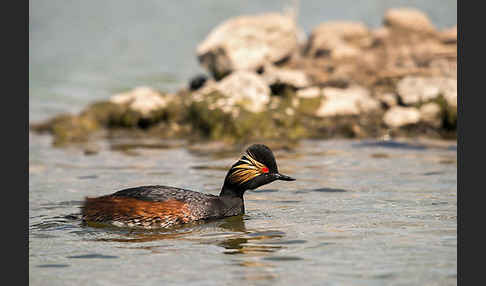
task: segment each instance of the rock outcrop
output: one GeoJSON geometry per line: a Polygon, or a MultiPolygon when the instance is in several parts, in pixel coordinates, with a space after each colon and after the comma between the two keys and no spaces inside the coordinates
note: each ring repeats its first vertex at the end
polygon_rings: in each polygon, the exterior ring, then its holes
{"type": "Polygon", "coordinates": [[[376,111],[381,107],[378,101],[370,96],[370,92],[365,88],[357,86],[353,86],[345,89],[341,89],[329,87],[323,89],[324,100],[322,102],[316,113],[316,115],[320,117],[341,116],[365,114],[371,112],[376,111]]]}
{"type": "Polygon", "coordinates": [[[411,124],[419,123],[420,119],[420,113],[418,109],[413,107],[408,107],[394,106],[385,112],[383,119],[384,122],[387,126],[395,128],[411,124]]]}
{"type": "Polygon", "coordinates": [[[163,95],[149,87],[138,87],[128,92],[116,94],[111,97],[109,101],[116,104],[127,105],[132,111],[139,112],[142,116],[147,117],[149,116],[151,112],[159,110],[165,108],[171,100],[172,95],[167,94],[163,95]]]}
{"type": "Polygon", "coordinates": [[[202,66],[208,70],[215,78],[219,79],[234,71],[241,70],[250,70],[255,71],[259,68],[269,63],[273,64],[286,59],[291,56],[296,49],[298,44],[297,37],[298,30],[295,22],[292,17],[277,13],[268,13],[264,14],[251,16],[242,16],[227,20],[212,30],[208,36],[197,48],[197,56],[202,66]]]}
{"type": "Polygon", "coordinates": [[[384,20],[384,25],[392,29],[409,31],[415,33],[434,33],[436,30],[430,21],[426,14],[419,10],[412,8],[393,8],[395,9],[390,9],[385,13],[384,20]]]}
{"type": "Polygon", "coordinates": [[[96,132],[126,130],[163,138],[181,138],[235,141],[262,140],[293,141],[304,138],[407,136],[423,134],[445,138],[454,138],[457,125],[457,26],[438,31],[423,12],[414,9],[400,8],[388,10],[383,18],[383,26],[372,29],[360,22],[342,21],[323,22],[313,29],[306,43],[298,43],[299,30],[293,17],[277,13],[241,16],[228,20],[214,28],[207,37],[197,48],[197,56],[201,64],[213,76],[200,75],[191,79],[187,89],[183,88],[173,93],[165,93],[146,86],[114,95],[107,100],[91,104],[78,115],[63,114],[39,124],[32,124],[31,129],[54,134],[55,144],[83,141],[96,132]]]}
{"type": "Polygon", "coordinates": [[[372,40],[369,30],[364,24],[357,22],[333,21],[335,22],[325,22],[316,27],[311,33],[306,49],[306,54],[311,57],[329,57],[335,60],[353,59],[359,56],[361,48],[370,47],[372,40]]]}
{"type": "Polygon", "coordinates": [[[263,78],[269,86],[278,85],[283,85],[292,87],[296,89],[300,89],[311,86],[311,82],[305,71],[293,69],[285,68],[279,68],[271,65],[267,65],[264,69],[262,76],[263,78]]]}
{"type": "Polygon", "coordinates": [[[441,77],[431,77],[427,78],[425,77],[407,76],[398,82],[397,87],[397,91],[403,103],[407,105],[411,105],[423,103],[433,100],[442,95],[450,107],[457,108],[457,79],[441,77]]]}
{"type": "Polygon", "coordinates": [[[238,71],[231,74],[222,80],[218,82],[213,81],[209,83],[204,87],[194,94],[194,100],[199,101],[204,100],[204,96],[211,93],[216,92],[220,93],[222,96],[215,104],[214,108],[220,108],[225,111],[230,111],[237,105],[238,105],[251,112],[261,112],[265,110],[270,100],[270,89],[265,80],[260,77],[255,73],[247,71],[238,71]]]}
{"type": "Polygon", "coordinates": [[[439,127],[442,123],[442,111],[440,105],[434,102],[430,102],[421,106],[419,110],[420,113],[420,117],[422,121],[431,125],[435,127],[439,127]]]}

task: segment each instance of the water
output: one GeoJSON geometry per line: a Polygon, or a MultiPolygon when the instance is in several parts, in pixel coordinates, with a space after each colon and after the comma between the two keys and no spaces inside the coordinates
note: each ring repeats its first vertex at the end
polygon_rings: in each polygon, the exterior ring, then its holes
{"type": "MultiPolygon", "coordinates": [[[[275,154],[281,171],[298,179],[293,182],[276,182],[245,194],[247,213],[243,216],[167,231],[142,232],[124,229],[83,227],[75,215],[84,197],[107,194],[123,188],[149,184],[164,184],[217,194],[229,166],[237,159],[238,153],[210,154],[195,153],[176,142],[167,142],[172,148],[139,148],[128,151],[112,147],[115,142],[99,141],[100,153],[88,156],[79,148],[53,149],[50,136],[30,134],[29,139],[29,279],[31,285],[346,285],[457,285],[457,178],[456,141],[362,141],[348,140],[304,141],[293,151],[277,150],[275,154]]],[[[105,99],[114,92],[145,84],[169,91],[185,84],[191,76],[201,71],[194,56],[195,47],[216,24],[229,17],[241,14],[283,9],[284,1],[251,1],[242,5],[240,1],[139,1],[31,1],[30,5],[29,96],[29,121],[44,119],[61,112],[76,112],[94,100],[105,99]]],[[[360,5],[353,1],[326,2],[318,1],[300,1],[299,25],[307,32],[319,22],[334,19],[361,20],[371,26],[379,26],[385,8],[405,5],[418,7],[427,12],[435,25],[441,28],[456,25],[456,3],[440,1],[369,1],[360,5]]]]}
{"type": "Polygon", "coordinates": [[[309,285],[452,285],[456,284],[457,248],[457,168],[455,144],[443,141],[439,146],[405,144],[401,146],[347,140],[305,141],[294,151],[276,151],[277,160],[282,172],[297,178],[296,182],[275,182],[245,195],[247,212],[244,216],[163,232],[142,232],[114,229],[82,227],[78,219],[69,219],[64,216],[77,212],[83,197],[105,194],[127,187],[149,184],[165,184],[218,194],[227,169],[237,157],[236,153],[224,157],[192,154],[187,148],[153,149],[139,149],[137,156],[128,156],[122,152],[105,150],[94,156],[83,156],[82,151],[51,149],[48,137],[39,137],[36,145],[30,145],[29,248],[30,281],[34,285],[103,285],[127,283],[131,285],[214,285],[215,281],[222,284],[292,285],[304,281],[309,285]]]}

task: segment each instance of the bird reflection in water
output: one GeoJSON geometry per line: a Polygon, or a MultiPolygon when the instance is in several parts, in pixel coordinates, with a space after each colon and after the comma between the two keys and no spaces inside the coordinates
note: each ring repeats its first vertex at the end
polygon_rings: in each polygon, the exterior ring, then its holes
{"type": "Polygon", "coordinates": [[[94,239],[97,241],[135,243],[155,241],[171,239],[178,239],[192,241],[198,241],[205,244],[214,244],[222,247],[226,250],[223,253],[232,255],[237,254],[248,254],[269,253],[274,252],[283,247],[276,245],[268,245],[260,244],[266,240],[284,237],[285,233],[280,231],[272,230],[259,231],[247,229],[245,225],[245,220],[246,216],[242,215],[208,222],[198,222],[184,225],[183,227],[174,228],[167,230],[146,230],[110,228],[104,228],[118,233],[118,237],[100,238],[94,239]]]}
{"type": "MultiPolygon", "coordinates": [[[[277,230],[261,230],[247,229],[245,225],[245,220],[249,219],[247,215],[241,215],[207,222],[199,222],[188,224],[182,227],[168,230],[138,230],[130,229],[123,232],[120,229],[108,228],[118,234],[118,237],[102,238],[97,238],[96,241],[131,243],[138,243],[169,240],[181,240],[197,242],[204,244],[210,244],[219,246],[224,249],[222,253],[228,255],[233,255],[232,265],[238,268],[236,272],[239,279],[247,281],[266,280],[274,280],[277,276],[272,270],[274,266],[273,262],[262,260],[285,246],[275,245],[275,241],[285,236],[285,233],[277,230]],[[273,244],[265,244],[265,242],[273,242],[273,244]]],[[[149,250],[153,253],[159,253],[172,250],[160,245],[143,245],[130,248],[149,250]]]]}

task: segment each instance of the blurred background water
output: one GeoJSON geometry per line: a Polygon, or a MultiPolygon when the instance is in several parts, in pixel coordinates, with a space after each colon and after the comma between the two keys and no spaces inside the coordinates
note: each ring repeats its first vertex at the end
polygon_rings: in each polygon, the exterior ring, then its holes
{"type": "MultiPolygon", "coordinates": [[[[169,232],[153,233],[80,227],[78,220],[64,217],[77,211],[84,197],[105,194],[127,187],[145,184],[166,184],[217,194],[228,166],[238,157],[237,153],[220,156],[194,154],[185,148],[141,149],[129,155],[107,148],[95,156],[87,156],[75,148],[57,149],[50,146],[50,136],[31,134],[29,138],[29,276],[31,285],[213,285],[217,284],[290,285],[456,285],[457,261],[457,176],[456,145],[454,141],[389,143],[370,141],[333,140],[325,141],[304,141],[296,151],[278,151],[275,156],[282,171],[299,179],[290,183],[277,182],[246,195],[247,212],[246,216],[169,232]]],[[[231,17],[270,11],[281,11],[293,3],[288,1],[87,1],[36,0],[29,3],[29,121],[38,121],[63,112],[77,112],[94,100],[105,99],[116,92],[143,85],[171,91],[186,85],[190,77],[202,72],[195,56],[195,48],[217,24],[231,17]]],[[[456,25],[457,1],[320,1],[298,0],[298,23],[306,34],[321,22],[332,20],[356,20],[375,28],[381,24],[385,9],[404,6],[417,8],[425,12],[439,29],[456,25]]]]}

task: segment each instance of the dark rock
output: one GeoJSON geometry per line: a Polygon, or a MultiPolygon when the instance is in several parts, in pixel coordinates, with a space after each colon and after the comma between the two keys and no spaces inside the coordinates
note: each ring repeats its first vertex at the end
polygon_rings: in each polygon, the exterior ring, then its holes
{"type": "Polygon", "coordinates": [[[190,80],[189,88],[192,92],[193,91],[197,90],[204,86],[208,78],[207,76],[203,75],[197,75],[190,80]]]}

